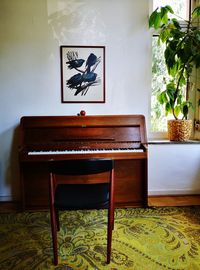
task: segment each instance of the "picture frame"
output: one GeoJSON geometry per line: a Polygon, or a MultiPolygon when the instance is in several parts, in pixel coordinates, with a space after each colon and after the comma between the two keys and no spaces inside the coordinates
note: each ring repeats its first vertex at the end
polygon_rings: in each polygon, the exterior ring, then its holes
{"type": "Polygon", "coordinates": [[[61,68],[61,99],[62,103],[105,103],[105,46],[73,46],[63,45],[60,46],[61,68]]]}

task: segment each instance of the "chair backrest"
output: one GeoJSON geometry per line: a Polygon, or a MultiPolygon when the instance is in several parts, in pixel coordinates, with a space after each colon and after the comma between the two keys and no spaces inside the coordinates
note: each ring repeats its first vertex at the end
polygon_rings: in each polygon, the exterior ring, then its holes
{"type": "Polygon", "coordinates": [[[54,174],[63,175],[85,175],[96,174],[105,172],[110,171],[114,168],[114,161],[111,159],[82,159],[76,160],[72,159],[74,160],[62,160],[50,161],[49,164],[49,171],[54,174]]]}
{"type": "Polygon", "coordinates": [[[112,231],[114,227],[114,161],[111,159],[79,159],[73,160],[49,161],[50,182],[49,180],[51,224],[53,244],[54,258],[54,264],[58,264],[57,243],[57,237],[56,232],[59,228],[59,215],[58,217],[59,210],[95,209],[108,208],[108,217],[107,240],[107,263],[111,262],[110,261],[111,247],[112,231]],[[70,184],[67,178],[81,178],[81,183],[83,180],[83,184],[77,184],[76,180],[70,184]],[[93,186],[91,182],[87,183],[83,178],[95,178],[96,185],[95,183],[93,186]],[[64,184],[58,184],[60,178],[64,178],[64,184]],[[107,182],[104,181],[103,175],[107,177],[107,182]],[[100,176],[100,181],[96,180],[100,176]],[[95,174],[95,177],[91,176],[95,174]]]}

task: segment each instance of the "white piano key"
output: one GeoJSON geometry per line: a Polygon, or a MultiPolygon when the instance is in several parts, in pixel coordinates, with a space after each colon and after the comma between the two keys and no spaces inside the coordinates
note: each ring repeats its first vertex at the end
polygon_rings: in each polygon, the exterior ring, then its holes
{"type": "Polygon", "coordinates": [[[32,151],[28,152],[28,155],[53,155],[70,154],[82,154],[105,153],[123,153],[144,152],[143,149],[91,149],[89,150],[66,150],[46,151],[32,151]]]}

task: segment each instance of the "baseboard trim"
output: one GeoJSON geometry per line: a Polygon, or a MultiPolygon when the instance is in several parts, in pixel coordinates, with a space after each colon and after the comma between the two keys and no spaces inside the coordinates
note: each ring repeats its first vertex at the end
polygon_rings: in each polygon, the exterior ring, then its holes
{"type": "MultiPolygon", "coordinates": [[[[150,207],[155,206],[155,207],[164,206],[162,207],[169,206],[185,206],[200,205],[200,194],[194,194],[184,195],[186,194],[178,195],[174,194],[172,195],[152,195],[148,196],[148,204],[150,207]]],[[[18,212],[22,211],[22,206],[20,202],[18,201],[0,201],[0,213],[18,212]]],[[[41,209],[39,210],[33,210],[36,211],[41,211],[41,209]]]]}
{"type": "Polygon", "coordinates": [[[0,202],[9,202],[13,201],[12,197],[10,196],[0,196],[0,202]]]}
{"type": "Polygon", "coordinates": [[[0,201],[0,213],[16,212],[18,212],[22,210],[22,207],[20,202],[18,201],[0,201]]]}
{"type": "Polygon", "coordinates": [[[195,190],[187,189],[189,190],[184,189],[174,190],[168,190],[164,189],[166,190],[149,190],[148,192],[148,196],[181,196],[190,195],[188,196],[193,195],[200,195],[200,190],[195,190]]]}

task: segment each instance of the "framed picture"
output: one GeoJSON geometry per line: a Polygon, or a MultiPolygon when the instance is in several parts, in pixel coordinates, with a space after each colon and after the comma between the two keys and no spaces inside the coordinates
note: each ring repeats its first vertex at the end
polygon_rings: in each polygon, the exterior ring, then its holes
{"type": "Polygon", "coordinates": [[[61,64],[61,89],[62,103],[105,103],[105,46],[60,46],[61,64]]]}

